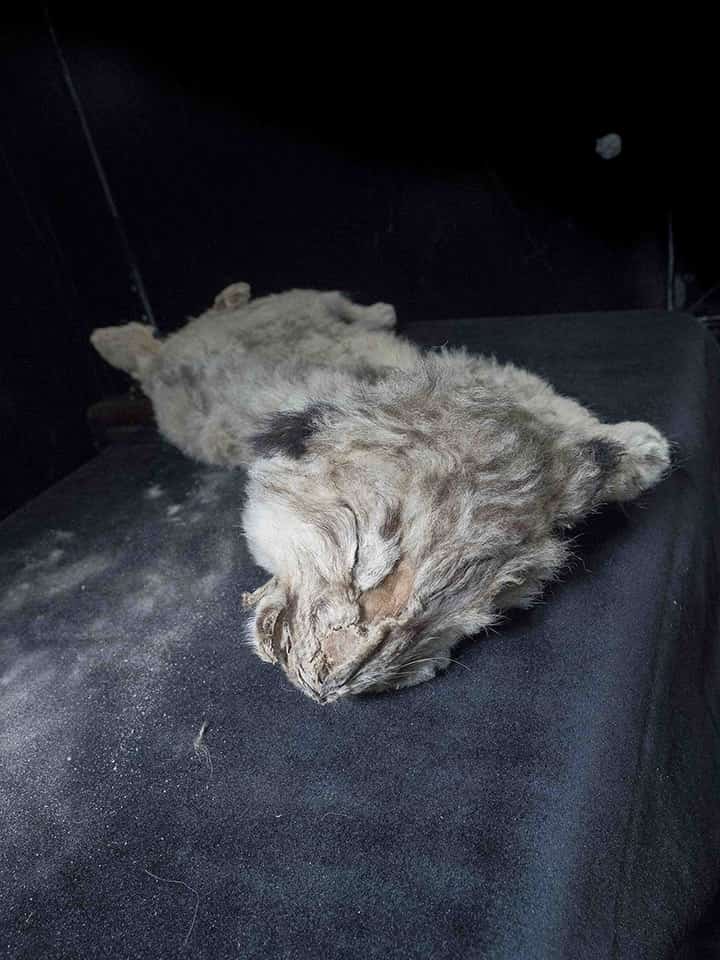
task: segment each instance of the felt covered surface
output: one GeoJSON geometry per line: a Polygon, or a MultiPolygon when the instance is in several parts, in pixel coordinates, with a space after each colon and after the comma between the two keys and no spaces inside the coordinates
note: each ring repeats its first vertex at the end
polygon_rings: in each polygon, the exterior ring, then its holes
{"type": "Polygon", "coordinates": [[[7,957],[213,958],[656,958],[693,955],[692,936],[718,892],[720,872],[720,754],[718,743],[718,349],[694,320],[679,315],[633,313],[472,321],[406,328],[421,344],[460,344],[526,365],[609,420],[648,419],[679,444],[674,474],[639,504],[603,511],[579,530],[575,563],[535,610],[511,615],[495,634],[462,647],[459,665],[419,688],[319,707],[241,645],[241,592],[263,583],[264,574],[250,562],[239,528],[244,475],[199,466],[153,438],[111,448],[0,525],[0,952],[7,957]]]}

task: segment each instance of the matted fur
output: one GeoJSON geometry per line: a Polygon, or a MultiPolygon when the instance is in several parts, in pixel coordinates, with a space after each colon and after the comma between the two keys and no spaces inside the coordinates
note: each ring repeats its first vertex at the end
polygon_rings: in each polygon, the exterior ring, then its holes
{"type": "Polygon", "coordinates": [[[396,316],[388,304],[359,307],[337,292],[295,291],[251,301],[249,285],[238,283],[222,292],[210,310],[161,342],[142,324],[95,330],[91,342],[110,363],[133,374],[152,401],[161,432],[188,455],[210,464],[245,465],[250,476],[243,525],[252,554],[272,578],[243,601],[255,610],[248,637],[259,657],[280,664],[294,685],[320,703],[369,690],[397,688],[427,680],[448,664],[454,643],[489,626],[505,608],[529,605],[567,559],[562,531],[605,502],[630,500],[659,481],[669,465],[668,443],[647,423],[603,424],[577,402],[557,395],[545,381],[519,368],[455,349],[426,353],[391,332],[396,316]]]}

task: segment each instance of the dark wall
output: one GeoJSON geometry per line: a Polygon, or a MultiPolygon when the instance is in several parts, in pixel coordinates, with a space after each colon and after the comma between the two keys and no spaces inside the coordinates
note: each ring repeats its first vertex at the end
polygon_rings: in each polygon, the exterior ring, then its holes
{"type": "MultiPolygon", "coordinates": [[[[301,58],[256,46],[208,21],[174,19],[171,31],[144,18],[104,12],[102,21],[52,15],[159,325],[166,332],[206,307],[227,282],[249,280],[257,294],[297,286],[345,289],[361,301],[386,300],[396,303],[401,320],[663,306],[669,159],[657,164],[654,127],[611,101],[588,103],[580,116],[549,104],[523,112],[495,95],[493,110],[478,101],[471,88],[403,78],[392,84],[371,57],[359,70],[332,58],[311,74],[301,58]],[[602,162],[594,152],[595,137],[618,128],[627,144],[619,159],[602,162]]],[[[126,381],[98,361],[86,343],[92,327],[140,319],[141,309],[46,24],[39,20],[5,28],[0,106],[0,197],[5,295],[0,358],[0,417],[4,458],[0,496],[0,516],[61,476],[94,452],[84,416],[91,402],[126,389],[126,381]]]]}

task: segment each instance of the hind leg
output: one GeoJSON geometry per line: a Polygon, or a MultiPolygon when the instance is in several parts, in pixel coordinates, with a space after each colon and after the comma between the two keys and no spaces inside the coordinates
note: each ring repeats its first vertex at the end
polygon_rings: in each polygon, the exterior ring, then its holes
{"type": "Polygon", "coordinates": [[[671,454],[669,442],[657,429],[645,422],[627,421],[604,427],[602,433],[608,438],[618,444],[623,451],[623,455],[614,474],[607,485],[608,489],[609,499],[620,501],[631,500],[656,484],[664,477],[671,465],[671,454]]]}
{"type": "Polygon", "coordinates": [[[152,327],[133,322],[122,326],[99,328],[92,332],[90,339],[93,346],[108,363],[140,380],[152,361],[161,351],[161,343],[154,336],[152,327]]]}
{"type": "Polygon", "coordinates": [[[394,328],[396,323],[396,313],[394,308],[391,304],[377,303],[367,306],[357,305],[337,291],[323,295],[324,304],[343,321],[355,323],[369,330],[386,330],[394,328]]]}
{"type": "Polygon", "coordinates": [[[509,392],[541,422],[554,430],[561,428],[574,440],[583,444],[588,451],[602,451],[602,446],[594,447],[592,441],[610,441],[620,456],[616,463],[608,464],[603,488],[605,500],[620,501],[631,500],[660,481],[669,469],[671,461],[669,442],[657,429],[648,423],[631,421],[609,424],[601,422],[587,409],[572,399],[558,394],[541,378],[522,369],[509,365],[501,366],[481,358],[476,362],[482,378],[509,392]]]}

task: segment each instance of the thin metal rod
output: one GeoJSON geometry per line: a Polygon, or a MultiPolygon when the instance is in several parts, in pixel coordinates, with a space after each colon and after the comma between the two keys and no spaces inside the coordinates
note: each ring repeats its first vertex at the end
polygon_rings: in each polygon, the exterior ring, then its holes
{"type": "Polygon", "coordinates": [[[672,210],[669,210],[667,222],[667,265],[666,288],[666,309],[669,311],[675,311],[675,252],[672,210]]]}
{"type": "Polygon", "coordinates": [[[158,330],[154,314],[137,261],[111,190],[107,176],[100,157],[79,95],[75,85],[67,62],[52,23],[47,6],[44,10],[47,27],[61,68],[65,83],[77,114],[108,209],[117,231],[129,271],[131,282],[131,289],[138,297],[142,311],[142,319],[149,323],[156,332],[158,330]]]}

